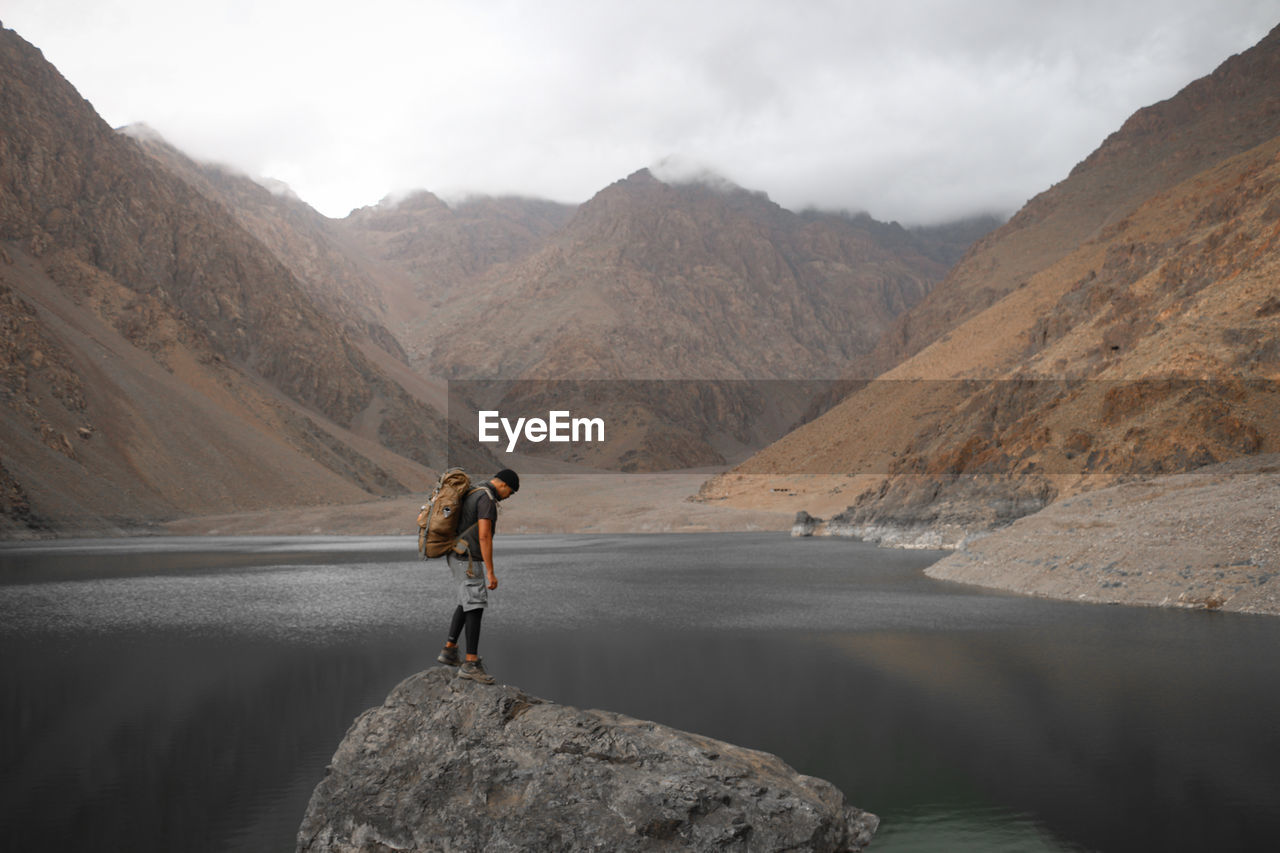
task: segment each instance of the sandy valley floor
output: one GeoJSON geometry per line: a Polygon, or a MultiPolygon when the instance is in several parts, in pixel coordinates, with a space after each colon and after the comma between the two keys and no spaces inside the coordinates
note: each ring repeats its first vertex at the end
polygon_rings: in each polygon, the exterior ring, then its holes
{"type": "MultiPolygon", "coordinates": [[[[795,509],[739,508],[690,500],[708,476],[707,472],[662,474],[551,474],[525,477],[520,492],[502,504],[498,533],[591,533],[789,530],[795,509]]],[[[347,505],[189,518],[163,524],[164,532],[183,535],[324,534],[361,535],[416,534],[416,515],[426,496],[413,496],[347,505]]]]}

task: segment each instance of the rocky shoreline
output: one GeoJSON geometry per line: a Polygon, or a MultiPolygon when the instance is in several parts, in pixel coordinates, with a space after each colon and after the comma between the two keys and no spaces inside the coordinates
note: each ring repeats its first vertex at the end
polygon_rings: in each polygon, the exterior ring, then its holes
{"type": "Polygon", "coordinates": [[[792,535],[846,535],[891,547],[935,547],[954,551],[925,571],[931,577],[1043,597],[1084,602],[1189,608],[1280,615],[1280,455],[1247,457],[1185,473],[1107,487],[1055,501],[1044,509],[991,532],[979,532],[956,525],[954,529],[900,528],[833,524],[798,513],[792,535]]]}

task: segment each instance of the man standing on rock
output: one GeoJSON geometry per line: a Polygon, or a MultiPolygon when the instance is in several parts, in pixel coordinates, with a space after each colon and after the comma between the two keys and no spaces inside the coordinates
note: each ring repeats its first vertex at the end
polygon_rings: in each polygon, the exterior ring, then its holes
{"type": "Polygon", "coordinates": [[[493,541],[497,518],[497,503],[519,490],[519,477],[512,469],[503,469],[493,476],[487,483],[472,490],[461,502],[458,521],[459,539],[466,544],[466,554],[460,555],[450,551],[446,556],[457,590],[457,602],[446,643],[437,660],[445,665],[459,667],[458,676],[486,684],[493,684],[495,679],[485,671],[478,650],[481,621],[490,590],[496,590],[498,583],[494,568],[493,541]],[[465,628],[467,651],[465,662],[459,659],[457,641],[465,628]],[[482,565],[484,574],[479,573],[482,565]]]}

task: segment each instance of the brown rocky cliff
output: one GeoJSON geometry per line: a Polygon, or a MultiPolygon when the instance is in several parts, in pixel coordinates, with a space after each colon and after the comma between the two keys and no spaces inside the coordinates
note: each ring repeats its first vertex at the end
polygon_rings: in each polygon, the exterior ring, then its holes
{"type": "MultiPolygon", "coordinates": [[[[1103,145],[1097,161],[1073,175],[1070,193],[1051,190],[975,248],[943,287],[966,303],[967,318],[833,409],[742,466],[738,473],[864,474],[872,482],[833,524],[846,533],[900,539],[903,528],[919,532],[919,541],[955,544],[967,535],[1036,511],[1056,498],[1122,481],[1184,471],[1235,457],[1275,451],[1280,419],[1276,281],[1280,281],[1280,131],[1273,92],[1277,35],[1274,31],[1261,46],[1227,62],[1209,81],[1194,85],[1103,145]],[[1168,138],[1192,147],[1183,157],[1176,145],[1163,158],[1184,170],[1204,161],[1206,140],[1239,146],[1272,128],[1272,136],[1232,156],[1214,155],[1209,165],[1172,184],[1173,167],[1155,172],[1133,152],[1154,140],[1122,144],[1155,120],[1168,138]],[[1104,173],[1118,186],[1161,188],[1106,210],[1080,189],[1104,173]],[[1093,222],[1090,233],[1067,247],[1045,222],[1093,222]],[[1024,248],[1025,275],[1009,290],[1000,252],[1024,248]],[[964,291],[959,273],[1000,287],[964,291]],[[1181,118],[1192,123],[1184,131],[1167,124],[1181,118]],[[1124,163],[1136,169],[1132,183],[1124,180],[1124,163]],[[1218,125],[1203,125],[1208,112],[1218,125]]],[[[723,497],[744,489],[725,477],[706,485],[706,497],[723,497]]]]}
{"type": "Polygon", "coordinates": [[[163,167],[109,127],[40,54],[11,30],[0,31],[0,282],[4,286],[3,321],[25,328],[5,352],[5,400],[0,419],[7,490],[42,524],[145,523],[146,518],[393,493],[420,487],[428,472],[387,449],[388,445],[424,463],[443,444],[440,418],[366,354],[370,345],[314,300],[292,270],[216,201],[163,167]],[[82,387],[84,402],[69,409],[49,387],[82,387]]]}
{"type": "Polygon", "coordinates": [[[582,461],[634,470],[718,464],[742,445],[757,447],[794,423],[809,401],[798,388],[733,386],[643,385],[628,380],[809,380],[837,375],[853,354],[865,352],[896,315],[920,299],[942,274],[944,265],[928,255],[925,241],[898,226],[859,217],[790,213],[760,194],[721,181],[668,185],[643,169],[599,192],[539,251],[521,262],[495,266],[468,286],[468,299],[445,301],[435,319],[436,328],[501,330],[499,345],[487,335],[429,335],[431,372],[457,379],[509,377],[567,380],[615,380],[622,396],[592,414],[626,427],[612,432],[603,459],[591,449],[582,461]],[[777,416],[767,431],[751,430],[743,417],[764,411],[777,416]]]}
{"type": "Polygon", "coordinates": [[[48,334],[34,309],[0,278],[0,384],[6,403],[26,420],[47,447],[72,458],[75,454],[74,441],[47,418],[46,405],[50,399],[65,417],[83,418],[87,406],[82,380],[65,348],[48,334]]]}
{"type": "Polygon", "coordinates": [[[866,351],[896,314],[920,299],[944,271],[941,264],[923,254],[907,232],[864,220],[832,216],[803,217],[782,209],[761,194],[726,185],[668,185],[644,170],[597,193],[542,250],[521,263],[496,268],[474,286],[481,304],[459,305],[450,317],[483,316],[521,343],[520,351],[491,354],[469,344],[442,342],[430,356],[434,369],[448,376],[495,376],[790,378],[835,375],[853,354],[866,351]]]}
{"type": "Polygon", "coordinates": [[[858,376],[871,377],[893,367],[1026,282],[1033,274],[1052,265],[1110,223],[1118,222],[1145,200],[1222,161],[1255,147],[1280,133],[1280,30],[1278,26],[1256,46],[1223,62],[1211,75],[1193,82],[1171,98],[1138,111],[1063,180],[1030,200],[1010,221],[975,244],[966,256],[922,303],[899,318],[871,356],[856,367],[858,376]]]}
{"type": "Polygon", "coordinates": [[[72,287],[88,268],[99,270],[170,313],[183,315],[185,323],[205,335],[211,349],[277,383],[291,397],[312,405],[339,422],[347,422],[369,403],[369,392],[338,328],[315,308],[286,269],[220,208],[154,164],[104,123],[32,46],[7,29],[0,36],[0,59],[3,63],[2,140],[0,179],[4,239],[18,241],[45,264],[55,279],[72,287]],[[272,335],[256,333],[270,325],[272,335]]]}
{"type": "MultiPolygon", "coordinates": [[[[863,473],[877,480],[830,528],[873,538],[900,538],[905,527],[936,544],[955,544],[967,535],[1036,511],[1056,498],[1125,481],[1184,471],[1244,455],[1277,452],[1280,433],[1280,297],[1280,136],[1154,197],[1017,290],[741,467],[738,473],[863,473]]],[[[709,496],[728,486],[723,480],[707,486],[709,496]]]]}
{"type": "Polygon", "coordinates": [[[120,131],[160,164],[215,203],[219,203],[287,268],[306,292],[353,336],[366,336],[400,360],[407,358],[393,335],[384,325],[387,311],[383,285],[378,280],[387,270],[372,265],[334,235],[335,224],[295,196],[283,185],[268,186],[219,164],[199,163],[182,153],[145,125],[132,125],[120,131]]]}
{"type": "Polygon", "coordinates": [[[101,273],[69,291],[46,276],[40,262],[10,244],[0,271],[0,323],[7,334],[0,355],[0,461],[14,497],[0,523],[5,535],[57,532],[93,533],[140,527],[179,515],[268,508],[273,506],[355,500],[423,486],[430,474],[387,450],[367,444],[220,357],[163,311],[101,273]]]}
{"type": "MultiPolygon", "coordinates": [[[[473,199],[451,207],[426,191],[357,211],[338,224],[343,234],[412,278],[417,304],[396,329],[417,371],[456,379],[530,377],[594,379],[834,376],[853,352],[864,352],[895,316],[920,299],[941,275],[958,242],[982,232],[979,225],[915,233],[862,216],[788,213],[764,197],[721,182],[672,186],[643,170],[607,188],[576,210],[526,199],[473,199]]],[[[678,423],[656,411],[650,388],[611,414],[624,421],[649,421],[652,434],[621,443],[621,453],[648,456],[661,444],[665,465],[710,464],[723,459],[707,446],[708,419],[697,415],[678,423]]],[[[789,411],[784,426],[794,423],[794,392],[777,401],[789,411]]],[[[724,401],[731,413],[755,404],[744,398],[724,401]]],[[[680,401],[663,400],[666,409],[690,409],[680,401]]]]}
{"type": "Polygon", "coordinates": [[[440,389],[428,380],[402,382],[405,374],[386,358],[408,365],[408,357],[395,334],[384,323],[403,320],[406,306],[395,297],[404,290],[398,272],[351,245],[338,225],[284,191],[275,191],[217,164],[198,164],[145,128],[134,127],[123,132],[151,157],[206,198],[220,206],[259,241],[290,273],[326,319],[336,323],[347,342],[345,347],[371,394],[359,418],[342,424],[428,467],[441,463],[440,389]]]}

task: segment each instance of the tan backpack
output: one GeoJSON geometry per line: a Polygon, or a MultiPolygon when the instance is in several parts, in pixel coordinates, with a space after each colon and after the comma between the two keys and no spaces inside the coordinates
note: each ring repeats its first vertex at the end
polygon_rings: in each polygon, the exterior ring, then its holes
{"type": "Polygon", "coordinates": [[[418,517],[419,532],[418,545],[419,554],[424,559],[439,557],[449,552],[464,553],[466,549],[458,550],[459,535],[458,522],[463,500],[473,491],[470,478],[461,468],[449,468],[441,474],[427,504],[422,507],[418,517]]]}

